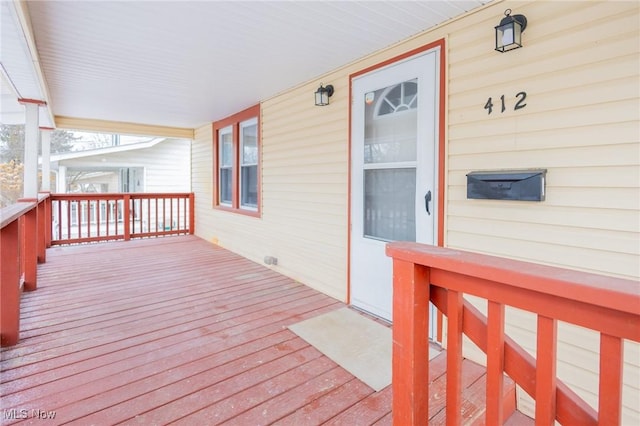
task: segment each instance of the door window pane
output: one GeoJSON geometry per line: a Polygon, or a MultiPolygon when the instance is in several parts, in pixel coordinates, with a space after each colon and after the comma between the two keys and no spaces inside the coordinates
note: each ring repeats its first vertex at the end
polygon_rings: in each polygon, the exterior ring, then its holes
{"type": "Polygon", "coordinates": [[[405,82],[377,91],[381,92],[379,102],[376,103],[376,116],[379,117],[384,115],[397,113],[417,108],[417,79],[405,82]]]}
{"type": "Polygon", "coordinates": [[[416,161],[417,155],[416,147],[417,135],[417,79],[365,93],[365,125],[364,164],[416,161]]]}
{"type": "Polygon", "coordinates": [[[416,172],[415,168],[404,168],[400,169],[372,169],[364,171],[364,236],[366,237],[388,241],[415,241],[415,208],[416,172]]]}

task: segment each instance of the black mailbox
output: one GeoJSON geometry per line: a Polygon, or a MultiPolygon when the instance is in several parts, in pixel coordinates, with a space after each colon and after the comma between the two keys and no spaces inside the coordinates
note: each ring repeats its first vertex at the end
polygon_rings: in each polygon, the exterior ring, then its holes
{"type": "Polygon", "coordinates": [[[543,201],[545,198],[545,181],[546,169],[529,170],[493,171],[475,171],[467,174],[467,199],[473,199],[521,200],[524,201],[543,201]]]}

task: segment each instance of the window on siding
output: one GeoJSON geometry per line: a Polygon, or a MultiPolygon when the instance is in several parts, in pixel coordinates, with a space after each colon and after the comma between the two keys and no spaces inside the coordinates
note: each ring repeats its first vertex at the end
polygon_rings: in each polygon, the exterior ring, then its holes
{"type": "Polygon", "coordinates": [[[233,198],[232,199],[233,177],[233,142],[232,138],[233,134],[231,125],[219,131],[218,135],[219,141],[219,174],[218,178],[219,202],[221,205],[232,206],[233,198]]]}
{"type": "Polygon", "coordinates": [[[259,105],[257,105],[213,124],[214,136],[214,166],[216,171],[214,185],[216,191],[214,204],[218,207],[252,215],[259,215],[260,187],[259,165],[260,157],[259,105]]]}
{"type": "Polygon", "coordinates": [[[240,207],[257,210],[258,180],[258,154],[257,131],[257,117],[240,123],[240,150],[241,154],[240,163],[240,207]]]}

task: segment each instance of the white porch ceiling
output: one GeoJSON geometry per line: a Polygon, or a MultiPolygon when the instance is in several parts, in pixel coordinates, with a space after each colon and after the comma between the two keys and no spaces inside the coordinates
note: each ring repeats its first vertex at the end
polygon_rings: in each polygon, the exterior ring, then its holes
{"type": "MultiPolygon", "coordinates": [[[[40,77],[37,61],[34,55],[35,48],[33,42],[24,31],[18,8],[8,1],[1,1],[0,6],[0,122],[4,124],[20,124],[24,122],[25,108],[17,99],[26,99],[44,101],[47,97],[46,90],[40,77]]],[[[42,127],[53,127],[53,118],[46,107],[39,109],[39,122],[42,127]]]]}
{"type": "Polygon", "coordinates": [[[50,95],[48,103],[55,116],[116,121],[172,127],[194,128],[232,114],[294,86],[319,78],[323,74],[484,4],[489,0],[452,1],[99,1],[28,1],[28,8],[40,62],[50,95]]]}

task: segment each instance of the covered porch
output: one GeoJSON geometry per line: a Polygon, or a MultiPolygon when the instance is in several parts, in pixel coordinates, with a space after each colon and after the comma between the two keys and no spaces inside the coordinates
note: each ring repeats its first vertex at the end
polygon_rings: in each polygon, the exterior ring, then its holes
{"type": "MultiPolygon", "coordinates": [[[[638,424],[640,314],[638,285],[637,84],[637,5],[603,2],[576,4],[499,1],[438,2],[374,3],[287,2],[286,20],[277,1],[260,3],[266,9],[230,2],[194,3],[179,10],[143,2],[92,9],[98,5],[15,1],[2,3],[3,27],[15,29],[18,61],[11,67],[3,54],[3,102],[8,91],[25,128],[23,201],[0,212],[2,376],[0,386],[2,423],[48,418],[57,423],[85,423],[376,424],[521,424],[528,419],[514,417],[513,379],[517,384],[517,405],[540,424],[638,424]],[[382,244],[377,261],[393,259],[394,274],[383,280],[393,292],[393,363],[393,385],[376,392],[291,332],[287,326],[353,304],[351,266],[355,200],[364,199],[353,188],[354,154],[364,140],[355,133],[352,83],[427,50],[439,49],[437,77],[429,80],[440,94],[429,98],[438,112],[433,138],[434,187],[414,200],[413,211],[432,219],[433,242],[382,244]],[[49,175],[50,134],[53,127],[190,138],[191,188],[180,208],[158,194],[63,197],[38,179],[38,145],[42,143],[42,175],[49,175]],[[537,169],[548,169],[550,179],[540,188],[547,198],[531,203],[501,198],[481,200],[469,196],[467,176],[475,171],[537,169]],[[216,125],[236,128],[260,118],[259,162],[233,161],[232,197],[222,199],[221,138],[216,125]],[[526,48],[505,54],[494,52],[494,27],[510,9],[529,18],[526,48]],[[428,363],[429,301],[438,308],[437,338],[448,350],[428,363]],[[258,171],[246,194],[261,194],[242,208],[241,167],[258,171]],[[311,102],[319,83],[336,87],[330,105],[311,102]],[[233,38],[225,25],[211,25],[224,15],[226,22],[247,22],[233,38]],[[97,77],[92,64],[109,59],[109,72],[97,77]],[[565,43],[556,43],[566,23],[576,29],[565,43]],[[472,348],[488,369],[470,363],[465,350],[472,348]],[[271,39],[262,23],[288,30],[271,39]],[[112,24],[126,15],[133,23],[114,32],[112,24]],[[89,22],[92,38],[74,35],[89,22]],[[225,69],[228,58],[247,58],[225,69]],[[246,110],[256,110],[256,118],[241,115],[246,110]]],[[[232,148],[240,154],[239,135],[232,148]]]]}
{"type": "MultiPolygon", "coordinates": [[[[194,236],[188,235],[103,243],[52,247],[47,250],[47,262],[38,266],[38,290],[22,294],[20,343],[2,350],[2,397],[3,423],[46,418],[57,424],[179,423],[186,424],[391,424],[392,386],[376,392],[287,328],[292,324],[344,307],[344,304],[280,274],[194,236]]],[[[463,363],[463,417],[468,420],[482,418],[486,370],[470,361],[463,363]]],[[[430,424],[444,424],[446,351],[430,361],[430,424]]],[[[507,383],[505,394],[514,406],[514,382],[507,383]]],[[[518,412],[511,420],[520,424],[524,418],[518,412]]]]}

